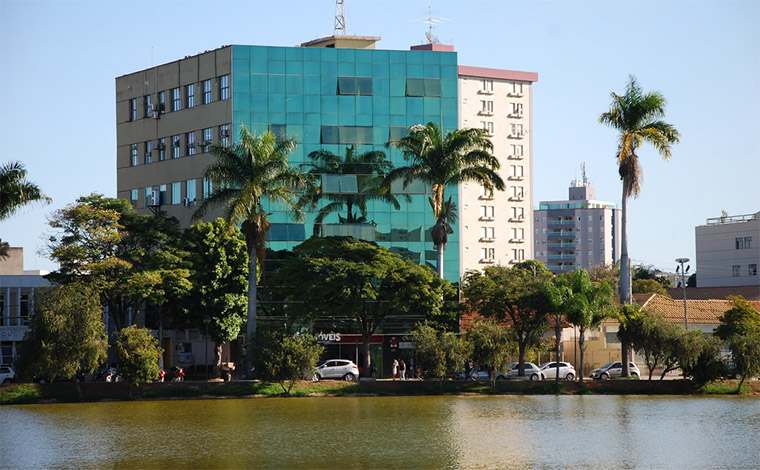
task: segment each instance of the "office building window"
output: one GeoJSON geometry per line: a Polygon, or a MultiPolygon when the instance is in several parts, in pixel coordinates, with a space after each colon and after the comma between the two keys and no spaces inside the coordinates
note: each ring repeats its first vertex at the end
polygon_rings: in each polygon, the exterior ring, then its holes
{"type": "Polygon", "coordinates": [[[144,97],[144,118],[148,118],[152,117],[153,111],[153,106],[151,100],[151,95],[147,95],[145,96],[144,97]]]}
{"type": "Polygon", "coordinates": [[[159,140],[158,147],[159,157],[159,161],[163,161],[166,160],[166,138],[162,138],[159,140]]]}
{"type": "Polygon", "coordinates": [[[219,82],[220,86],[220,90],[219,99],[222,100],[226,100],[230,98],[230,86],[229,75],[225,75],[220,77],[220,81],[219,82]]]}
{"type": "Polygon", "coordinates": [[[203,104],[208,104],[212,102],[212,83],[210,79],[208,80],[203,81],[203,104]]]}
{"type": "Polygon", "coordinates": [[[744,237],[744,249],[751,249],[752,239],[752,237],[744,237]]]}
{"type": "Polygon", "coordinates": [[[737,250],[745,248],[743,243],[744,239],[741,237],[739,237],[735,239],[735,245],[737,250]]]}
{"type": "Polygon", "coordinates": [[[373,143],[373,128],[370,126],[321,126],[321,144],[355,144],[360,145],[373,143]]]}
{"type": "Polygon", "coordinates": [[[190,133],[186,133],[187,155],[195,155],[196,153],[195,132],[188,132],[190,133]]]}
{"type": "Polygon", "coordinates": [[[213,182],[207,178],[203,178],[202,183],[202,197],[205,199],[209,198],[210,196],[213,192],[213,182]]]}
{"type": "Polygon", "coordinates": [[[172,106],[171,111],[174,112],[179,111],[181,108],[181,97],[180,88],[175,88],[171,90],[172,98],[172,106]]]}
{"type": "Polygon", "coordinates": [[[338,77],[338,83],[337,94],[342,95],[348,95],[371,96],[373,95],[373,85],[372,78],[362,77],[338,77]]]}
{"type": "Polygon", "coordinates": [[[165,184],[160,184],[158,190],[159,200],[159,204],[162,205],[166,204],[167,198],[166,199],[167,193],[167,185],[165,184]]]}
{"type": "Polygon", "coordinates": [[[219,132],[221,145],[225,147],[229,147],[231,142],[230,135],[230,124],[220,125],[219,132]]]}
{"type": "Polygon", "coordinates": [[[131,166],[137,166],[138,164],[138,151],[137,144],[131,144],[130,147],[130,162],[131,166]]]}
{"type": "Polygon", "coordinates": [[[181,202],[181,183],[179,182],[174,182],[176,183],[172,183],[172,204],[180,204],[181,202]]]}
{"type": "Polygon", "coordinates": [[[180,147],[180,136],[178,135],[172,137],[172,157],[174,158],[178,158],[181,156],[180,147]]]}
{"type": "Polygon", "coordinates": [[[406,96],[411,97],[441,97],[441,83],[439,79],[431,79],[407,78],[406,96]]]}
{"type": "Polygon", "coordinates": [[[159,114],[165,114],[166,106],[166,95],[165,91],[161,91],[158,95],[158,110],[159,114]]]}
{"type": "Polygon", "coordinates": [[[145,147],[144,164],[148,164],[152,162],[152,142],[150,141],[146,141],[145,143],[145,147]]]}
{"type": "Polygon", "coordinates": [[[732,265],[732,276],[735,277],[740,277],[740,265],[732,265]]]}
{"type": "Polygon", "coordinates": [[[748,274],[749,276],[753,276],[757,275],[757,264],[749,264],[748,267],[748,274]]]}
{"type": "Polygon", "coordinates": [[[134,99],[130,99],[129,102],[129,121],[136,121],[137,119],[137,100],[136,98],[134,99]]]}
{"type": "Polygon", "coordinates": [[[190,108],[194,107],[195,103],[194,84],[190,84],[185,87],[186,95],[186,108],[190,108]]]}
{"type": "Polygon", "coordinates": [[[203,151],[205,152],[209,152],[211,148],[210,149],[210,145],[213,141],[213,130],[212,128],[208,128],[203,130],[203,146],[204,144],[203,151]]]}
{"type": "Polygon", "coordinates": [[[196,197],[196,179],[186,180],[186,197],[189,203],[195,201],[196,197]]]}
{"type": "Polygon", "coordinates": [[[139,196],[139,190],[137,189],[132,189],[130,193],[130,198],[134,206],[134,202],[138,200],[139,196]]]}

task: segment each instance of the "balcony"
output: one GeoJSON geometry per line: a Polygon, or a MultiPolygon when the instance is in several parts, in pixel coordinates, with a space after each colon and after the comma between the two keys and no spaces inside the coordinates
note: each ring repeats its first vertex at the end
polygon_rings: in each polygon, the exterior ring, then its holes
{"type": "Polygon", "coordinates": [[[577,255],[573,254],[562,254],[560,255],[548,255],[548,259],[551,260],[575,260],[577,255]]]}
{"type": "Polygon", "coordinates": [[[576,244],[574,243],[567,243],[561,242],[559,243],[548,243],[547,245],[549,249],[550,249],[572,248],[574,251],[576,244]]]}
{"type": "Polygon", "coordinates": [[[575,220],[571,219],[569,220],[548,220],[547,223],[548,226],[574,226],[575,224],[575,220]]]}
{"type": "Polygon", "coordinates": [[[568,237],[571,238],[575,238],[575,232],[573,231],[560,231],[556,232],[547,232],[548,238],[564,238],[568,237]]]}
{"type": "Polygon", "coordinates": [[[508,159],[513,160],[522,160],[524,159],[523,155],[510,155],[509,154],[508,159]]]}

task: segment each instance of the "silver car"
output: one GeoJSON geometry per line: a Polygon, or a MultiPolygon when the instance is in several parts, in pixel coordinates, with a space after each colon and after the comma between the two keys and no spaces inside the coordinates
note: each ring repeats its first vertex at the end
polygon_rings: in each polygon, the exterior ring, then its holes
{"type": "MultiPolygon", "coordinates": [[[[616,362],[611,362],[597,369],[592,370],[589,376],[593,379],[607,380],[614,377],[622,377],[622,362],[618,361],[616,362]]],[[[633,362],[629,362],[629,372],[631,376],[636,378],[640,377],[640,370],[633,362]]]]}
{"type": "Polygon", "coordinates": [[[524,363],[524,376],[522,377],[519,376],[519,364],[517,364],[508,372],[507,377],[509,379],[519,379],[536,381],[541,380],[541,373],[539,369],[535,364],[528,362],[524,363]]]}
{"type": "MultiPolygon", "coordinates": [[[[564,362],[559,362],[559,378],[570,381],[575,380],[576,372],[572,364],[564,362]]],[[[544,363],[540,368],[542,380],[555,379],[557,371],[557,362],[544,363]]]]}
{"type": "MultiPolygon", "coordinates": [[[[489,371],[475,368],[477,369],[472,369],[468,372],[463,372],[458,374],[458,378],[464,380],[470,380],[474,381],[481,380],[490,380],[489,371]]],[[[495,380],[502,380],[506,379],[506,375],[502,372],[496,371],[495,374],[495,380]]]]}
{"type": "Polygon", "coordinates": [[[324,379],[342,379],[348,381],[358,380],[359,374],[359,370],[356,364],[349,360],[338,359],[336,360],[329,360],[317,367],[317,368],[312,375],[312,381],[318,381],[324,379]]]}

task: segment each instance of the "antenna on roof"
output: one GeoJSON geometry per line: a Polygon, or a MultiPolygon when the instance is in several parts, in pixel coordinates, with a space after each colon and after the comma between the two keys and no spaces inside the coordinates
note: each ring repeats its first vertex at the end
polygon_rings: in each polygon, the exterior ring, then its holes
{"type": "Polygon", "coordinates": [[[344,0],[336,0],[336,7],[334,27],[334,35],[340,35],[345,36],[346,32],[345,26],[344,7],[344,0]]]}
{"type": "Polygon", "coordinates": [[[418,21],[428,24],[429,28],[425,35],[429,44],[441,44],[440,40],[433,34],[433,28],[444,22],[451,20],[441,17],[432,17],[431,1],[429,0],[428,4],[428,17],[418,21]]]}

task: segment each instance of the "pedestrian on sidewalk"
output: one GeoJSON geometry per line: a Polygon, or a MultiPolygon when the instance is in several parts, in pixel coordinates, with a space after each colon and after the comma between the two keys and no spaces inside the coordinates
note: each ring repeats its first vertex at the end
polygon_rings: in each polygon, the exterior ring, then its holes
{"type": "Polygon", "coordinates": [[[402,359],[400,362],[399,368],[400,376],[400,380],[406,380],[405,375],[406,369],[406,365],[404,360],[402,359]]]}
{"type": "Polygon", "coordinates": [[[395,381],[398,373],[399,364],[398,360],[394,358],[392,365],[392,380],[395,381]]]}

